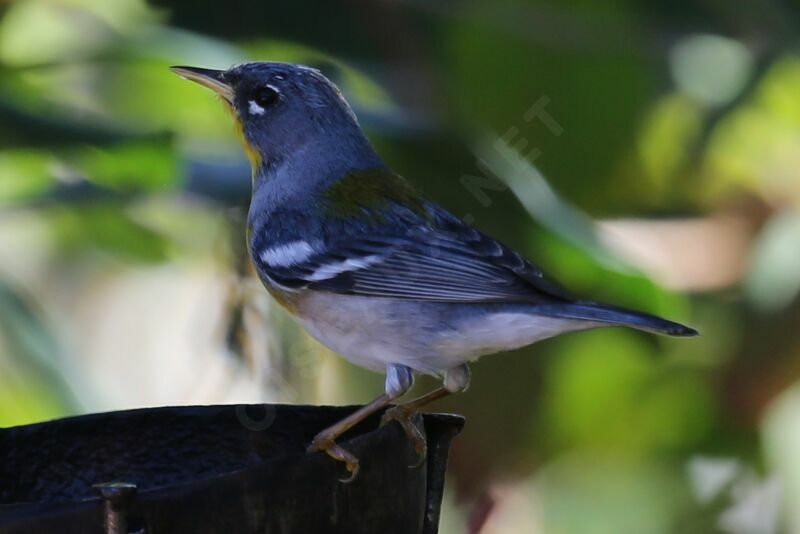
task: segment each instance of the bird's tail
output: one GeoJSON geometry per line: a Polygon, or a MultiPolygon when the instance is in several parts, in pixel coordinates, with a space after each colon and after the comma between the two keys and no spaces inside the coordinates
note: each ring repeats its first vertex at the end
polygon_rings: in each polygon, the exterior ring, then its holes
{"type": "Polygon", "coordinates": [[[698,332],[693,328],[652,315],[644,313],[591,302],[575,302],[571,303],[542,305],[537,307],[537,313],[552,317],[584,320],[611,325],[625,326],[657,334],[685,337],[697,336],[698,332]]]}

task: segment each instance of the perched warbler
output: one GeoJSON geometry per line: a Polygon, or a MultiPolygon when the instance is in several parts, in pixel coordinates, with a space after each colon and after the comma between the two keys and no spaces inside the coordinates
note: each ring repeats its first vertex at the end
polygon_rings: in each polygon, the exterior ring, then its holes
{"type": "Polygon", "coordinates": [[[385,165],[358,125],[357,118],[334,84],[315,69],[293,64],[262,62],[238,65],[226,71],[174,66],[171,70],[218,93],[231,110],[241,130],[246,152],[252,164],[253,190],[248,220],[248,246],[254,266],[267,289],[314,337],[355,364],[385,374],[385,393],[315,437],[309,451],[323,451],[345,464],[353,479],[358,471],[358,459],[334,441],[346,430],[407,392],[418,372],[442,378],[442,388],[386,412],[385,419],[396,419],[414,441],[423,462],[425,441],[409,417],[424,405],[450,393],[464,391],[470,383],[469,362],[487,354],[521,347],[561,333],[607,326],[624,326],[665,335],[694,336],[696,330],[647,314],[574,299],[545,278],[539,268],[514,251],[419,195],[412,185],[385,165]]]}

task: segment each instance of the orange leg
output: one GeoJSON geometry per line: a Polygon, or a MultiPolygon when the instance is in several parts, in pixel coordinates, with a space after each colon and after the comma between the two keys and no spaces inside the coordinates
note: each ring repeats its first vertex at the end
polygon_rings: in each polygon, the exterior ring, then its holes
{"type": "Polygon", "coordinates": [[[452,393],[443,387],[437,389],[410,401],[396,406],[386,411],[382,417],[381,424],[385,424],[393,420],[398,422],[401,426],[410,440],[414,443],[415,449],[419,456],[418,461],[409,467],[416,468],[420,466],[425,462],[427,454],[427,444],[425,438],[411,419],[421,408],[431,403],[452,393]]]}
{"type": "Polygon", "coordinates": [[[393,420],[398,422],[414,445],[419,458],[415,464],[408,467],[415,468],[420,466],[426,461],[427,451],[427,444],[425,438],[410,419],[424,407],[433,402],[454,393],[464,391],[468,388],[470,381],[470,373],[467,364],[463,364],[448,370],[444,374],[444,385],[424,395],[405,403],[396,406],[386,411],[380,423],[384,424],[393,420]]]}
{"type": "Polygon", "coordinates": [[[395,399],[401,396],[410,389],[413,384],[414,377],[411,369],[401,364],[388,364],[386,370],[386,376],[385,393],[330,427],[325,429],[316,435],[308,449],[309,452],[324,451],[334,459],[345,463],[347,470],[352,474],[341,482],[351,482],[356,478],[359,467],[358,459],[351,453],[336,443],[336,439],[348,430],[372,414],[378,411],[395,399]]]}
{"type": "Polygon", "coordinates": [[[308,449],[308,452],[324,451],[334,459],[345,463],[347,471],[351,474],[348,478],[339,480],[346,483],[351,482],[356,478],[359,468],[359,461],[354,455],[339,445],[335,441],[339,436],[372,414],[378,411],[391,402],[392,398],[388,394],[384,394],[369,403],[333,425],[323,430],[316,435],[308,449]]]}

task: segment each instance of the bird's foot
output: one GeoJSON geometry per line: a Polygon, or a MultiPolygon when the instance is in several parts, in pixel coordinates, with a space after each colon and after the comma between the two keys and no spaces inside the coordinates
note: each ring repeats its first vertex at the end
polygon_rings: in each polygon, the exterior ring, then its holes
{"type": "Polygon", "coordinates": [[[400,404],[385,411],[381,419],[381,426],[393,420],[399,423],[408,437],[413,443],[418,456],[417,462],[407,467],[411,468],[417,468],[424,464],[427,456],[427,443],[425,438],[411,419],[417,411],[405,405],[400,404]]]}
{"type": "Polygon", "coordinates": [[[358,458],[335,442],[335,436],[330,436],[326,430],[324,430],[316,435],[307,450],[310,453],[323,451],[336,461],[343,462],[350,476],[338,479],[343,483],[349,483],[355,480],[359,471],[359,462],[358,458]]]}

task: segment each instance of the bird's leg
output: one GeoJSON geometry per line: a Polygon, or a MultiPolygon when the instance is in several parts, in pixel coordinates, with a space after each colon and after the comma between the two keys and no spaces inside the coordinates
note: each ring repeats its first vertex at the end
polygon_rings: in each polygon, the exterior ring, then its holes
{"type": "Polygon", "coordinates": [[[372,401],[336,423],[318,433],[306,451],[311,452],[324,451],[332,458],[338,461],[344,462],[347,470],[351,474],[347,479],[339,479],[345,483],[351,482],[356,478],[359,468],[359,460],[351,453],[336,443],[336,439],[344,433],[406,392],[413,383],[413,372],[405,366],[392,364],[387,366],[386,387],[386,392],[372,401]]]}
{"type": "Polygon", "coordinates": [[[415,468],[421,466],[426,459],[427,453],[427,446],[426,439],[411,419],[422,407],[435,401],[451,394],[445,387],[440,387],[424,395],[402,404],[393,407],[386,411],[382,417],[381,424],[385,424],[393,420],[399,423],[408,437],[413,443],[418,456],[417,462],[408,467],[415,468]]]}
{"type": "Polygon", "coordinates": [[[359,461],[354,455],[339,445],[335,441],[339,436],[373,413],[379,410],[391,402],[392,398],[388,394],[383,394],[338,422],[318,433],[314,438],[307,452],[325,451],[331,458],[345,463],[347,471],[351,474],[347,479],[340,479],[344,483],[353,481],[357,476],[359,468],[359,461]]]}
{"type": "Polygon", "coordinates": [[[425,438],[411,419],[420,409],[429,404],[453,393],[465,391],[468,387],[470,382],[470,372],[467,363],[445,371],[443,386],[412,400],[394,407],[386,411],[382,417],[381,425],[393,420],[398,422],[404,430],[409,439],[414,443],[415,449],[419,456],[418,461],[410,468],[417,468],[425,462],[427,455],[427,444],[425,438]]]}

